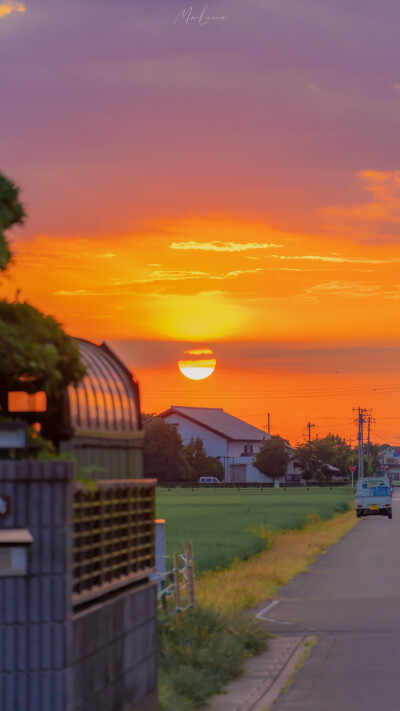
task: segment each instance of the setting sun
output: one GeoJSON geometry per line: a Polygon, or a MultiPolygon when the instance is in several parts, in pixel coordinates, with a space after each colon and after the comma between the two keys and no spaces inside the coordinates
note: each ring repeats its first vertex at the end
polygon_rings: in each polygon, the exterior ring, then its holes
{"type": "Polygon", "coordinates": [[[178,365],[180,372],[186,377],[193,380],[201,380],[207,378],[214,372],[216,365],[216,358],[204,357],[212,355],[212,351],[209,349],[193,349],[183,351],[183,355],[187,355],[191,357],[184,360],[179,360],[178,365]]]}

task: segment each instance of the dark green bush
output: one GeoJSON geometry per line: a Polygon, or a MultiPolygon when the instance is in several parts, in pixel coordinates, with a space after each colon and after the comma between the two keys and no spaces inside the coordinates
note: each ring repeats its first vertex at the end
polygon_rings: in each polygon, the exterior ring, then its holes
{"type": "Polygon", "coordinates": [[[258,653],[265,648],[267,634],[252,619],[239,615],[229,615],[218,613],[211,609],[197,608],[182,615],[180,627],[176,616],[159,622],[159,675],[160,711],[189,711],[206,705],[211,696],[222,691],[228,681],[240,676],[245,662],[248,657],[258,653]]]}

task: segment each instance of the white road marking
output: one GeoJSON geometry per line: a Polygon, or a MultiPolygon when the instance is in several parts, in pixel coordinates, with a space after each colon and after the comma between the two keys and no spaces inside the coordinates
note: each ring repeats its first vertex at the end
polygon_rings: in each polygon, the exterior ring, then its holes
{"type": "Polygon", "coordinates": [[[287,621],[276,620],[272,618],[264,616],[264,612],[265,613],[282,602],[281,600],[274,600],[256,614],[256,618],[259,619],[277,624],[287,625],[291,625],[295,623],[287,621]]]}

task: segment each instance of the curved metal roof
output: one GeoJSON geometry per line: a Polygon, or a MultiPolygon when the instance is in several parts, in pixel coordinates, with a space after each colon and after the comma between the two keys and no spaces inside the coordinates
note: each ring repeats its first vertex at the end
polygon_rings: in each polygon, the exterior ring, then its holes
{"type": "Polygon", "coordinates": [[[139,429],[139,395],[137,385],[128,370],[106,345],[98,346],[88,341],[76,338],[76,343],[79,349],[81,358],[88,373],[78,386],[68,386],[68,395],[71,426],[77,430],[88,430],[100,432],[128,433],[139,429]]]}

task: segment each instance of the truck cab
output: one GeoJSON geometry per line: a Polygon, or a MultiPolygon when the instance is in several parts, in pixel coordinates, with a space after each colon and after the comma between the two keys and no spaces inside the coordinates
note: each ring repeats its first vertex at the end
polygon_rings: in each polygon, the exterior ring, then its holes
{"type": "Polygon", "coordinates": [[[381,476],[379,477],[366,477],[358,479],[356,498],[356,514],[357,518],[369,515],[383,515],[392,520],[392,491],[388,477],[381,476]]]}

